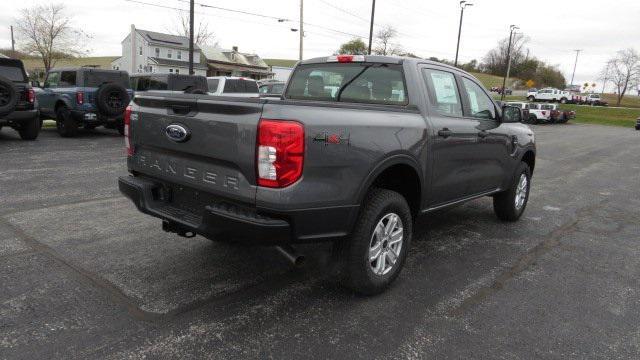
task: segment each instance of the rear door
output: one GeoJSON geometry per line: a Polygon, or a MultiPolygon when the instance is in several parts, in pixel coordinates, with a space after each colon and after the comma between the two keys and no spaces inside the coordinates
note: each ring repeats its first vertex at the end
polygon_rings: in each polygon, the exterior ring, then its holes
{"type": "Polygon", "coordinates": [[[478,139],[478,127],[480,123],[478,119],[464,117],[463,104],[458,80],[454,74],[446,69],[431,67],[424,67],[420,70],[427,89],[427,100],[429,104],[429,121],[431,125],[431,134],[432,190],[429,205],[431,207],[462,199],[473,194],[476,190],[475,183],[481,169],[479,165],[480,157],[478,139]]]}
{"type": "Polygon", "coordinates": [[[132,133],[135,150],[134,156],[129,159],[129,166],[134,170],[152,177],[167,181],[177,188],[186,187],[209,194],[227,197],[250,204],[255,204],[255,181],[256,133],[263,105],[259,100],[240,99],[236,101],[220,100],[205,95],[171,94],[150,91],[134,98],[138,119],[132,122],[132,133]],[[186,131],[187,135],[183,140],[177,140],[168,135],[168,130],[175,125],[180,127],[186,131]]]}

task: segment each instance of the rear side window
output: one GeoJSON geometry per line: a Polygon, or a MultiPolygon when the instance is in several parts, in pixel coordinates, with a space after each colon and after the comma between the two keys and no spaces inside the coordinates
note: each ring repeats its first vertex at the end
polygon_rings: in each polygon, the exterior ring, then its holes
{"type": "Polygon", "coordinates": [[[85,86],[90,87],[97,87],[105,83],[116,83],[121,85],[126,88],[129,88],[130,84],[129,77],[126,72],[120,72],[112,71],[114,72],[100,71],[87,71],[83,73],[85,81],[85,86]]]}
{"type": "Polygon", "coordinates": [[[59,87],[71,87],[76,86],[76,72],[74,71],[62,71],[60,77],[59,87]]]}
{"type": "Polygon", "coordinates": [[[207,80],[208,86],[208,91],[212,92],[216,92],[219,84],[220,79],[209,79],[207,80]]]}
{"type": "Polygon", "coordinates": [[[320,100],[322,101],[404,105],[408,103],[402,67],[400,65],[360,63],[340,64],[332,63],[328,64],[310,64],[298,66],[292,75],[286,97],[292,99],[320,100]]]}
{"type": "Polygon", "coordinates": [[[256,82],[251,80],[239,79],[226,79],[224,86],[223,93],[258,93],[258,87],[256,82]]]}
{"type": "Polygon", "coordinates": [[[0,76],[7,78],[12,81],[17,82],[24,82],[26,81],[22,69],[18,67],[9,66],[5,66],[4,65],[0,66],[0,76]]]}
{"type": "Polygon", "coordinates": [[[60,73],[58,72],[53,72],[48,74],[47,80],[45,82],[45,87],[50,88],[54,88],[58,87],[58,85],[60,78],[60,73]]]}
{"type": "Polygon", "coordinates": [[[447,116],[462,117],[462,107],[459,94],[454,75],[448,72],[430,69],[424,69],[423,74],[428,90],[429,99],[432,107],[439,114],[447,116]]]}

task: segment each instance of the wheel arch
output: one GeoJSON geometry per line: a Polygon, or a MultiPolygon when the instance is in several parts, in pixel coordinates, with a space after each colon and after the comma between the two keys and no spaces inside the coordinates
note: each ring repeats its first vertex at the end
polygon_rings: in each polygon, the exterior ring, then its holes
{"type": "Polygon", "coordinates": [[[398,192],[405,197],[414,217],[419,213],[422,205],[424,178],[417,160],[408,154],[397,154],[388,157],[371,170],[369,174],[361,184],[356,201],[361,205],[372,186],[377,186],[398,192]],[[405,184],[408,180],[409,184],[405,184]]]}
{"type": "Polygon", "coordinates": [[[533,174],[535,166],[535,156],[536,158],[535,150],[531,149],[532,148],[527,148],[523,153],[523,154],[520,159],[521,162],[525,162],[529,167],[531,172],[531,174],[533,174]]]}

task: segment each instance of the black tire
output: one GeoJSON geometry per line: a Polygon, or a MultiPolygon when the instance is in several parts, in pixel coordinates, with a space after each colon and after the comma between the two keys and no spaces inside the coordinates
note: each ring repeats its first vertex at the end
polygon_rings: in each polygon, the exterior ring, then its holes
{"type": "Polygon", "coordinates": [[[565,104],[567,103],[567,99],[565,98],[561,98],[560,102],[561,104],[565,104]]]}
{"type": "Polygon", "coordinates": [[[38,115],[33,118],[27,121],[23,122],[18,130],[21,139],[26,140],[35,140],[38,136],[42,126],[42,121],[38,115]]]}
{"type": "Polygon", "coordinates": [[[114,83],[105,83],[100,86],[96,93],[96,104],[101,114],[108,116],[118,116],[122,114],[129,103],[130,98],[126,90],[122,85],[114,83]]]}
{"type": "Polygon", "coordinates": [[[65,137],[73,137],[77,135],[78,129],[78,123],[73,118],[69,109],[64,106],[60,106],[56,111],[56,127],[58,132],[60,136],[65,137]]]}
{"type": "Polygon", "coordinates": [[[531,124],[538,124],[538,120],[536,116],[534,115],[530,115],[528,119],[528,123],[531,124]]]}
{"type": "Polygon", "coordinates": [[[0,117],[6,116],[14,111],[18,100],[18,93],[16,88],[13,82],[6,77],[0,76],[0,117]]]}
{"type": "Polygon", "coordinates": [[[523,213],[528,202],[531,180],[531,172],[529,167],[525,162],[521,162],[516,171],[511,182],[510,188],[493,196],[493,201],[494,211],[498,218],[504,221],[517,221],[523,213]],[[521,185],[521,176],[525,176],[526,180],[523,193],[518,191],[521,185]],[[522,203],[520,206],[516,205],[516,196],[521,196],[524,194],[524,198],[522,203]]]}
{"type": "Polygon", "coordinates": [[[369,193],[364,203],[357,221],[351,238],[341,244],[341,255],[344,267],[342,275],[342,282],[344,286],[358,293],[366,295],[374,295],[382,292],[394,281],[401,271],[409,249],[412,235],[412,218],[409,206],[403,196],[396,192],[384,189],[373,189],[369,193]],[[384,232],[380,233],[387,240],[379,241],[380,255],[374,260],[369,260],[372,242],[374,238],[374,231],[379,223],[393,227],[390,232],[401,230],[389,224],[395,213],[400,221],[396,223],[402,225],[402,240],[394,246],[384,232]],[[373,264],[382,265],[382,274],[376,274],[372,268],[373,264]],[[397,255],[394,263],[384,272],[386,268],[386,261],[390,261],[392,255],[397,255]]]}
{"type": "Polygon", "coordinates": [[[125,132],[124,123],[125,122],[121,121],[117,123],[116,128],[118,132],[121,136],[124,136],[125,132]]]}
{"type": "Polygon", "coordinates": [[[533,96],[529,96],[528,99],[531,103],[532,102],[535,101],[535,97],[532,95],[533,96]]]}

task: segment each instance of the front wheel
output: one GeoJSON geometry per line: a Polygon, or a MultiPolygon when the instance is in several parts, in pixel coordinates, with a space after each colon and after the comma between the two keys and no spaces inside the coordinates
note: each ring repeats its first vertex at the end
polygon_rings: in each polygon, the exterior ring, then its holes
{"type": "Polygon", "coordinates": [[[56,127],[58,132],[60,136],[65,137],[72,137],[76,135],[78,131],[78,123],[73,118],[69,109],[64,106],[62,106],[56,110],[56,127]]]}
{"type": "Polygon", "coordinates": [[[534,96],[530,96],[529,95],[528,100],[531,102],[535,101],[535,97],[534,96]]]}
{"type": "Polygon", "coordinates": [[[524,211],[528,202],[531,179],[531,172],[529,167],[526,163],[521,162],[518,167],[509,189],[495,195],[494,194],[493,201],[494,211],[498,218],[504,221],[514,221],[518,220],[524,211]]]}
{"type": "Polygon", "coordinates": [[[374,295],[382,292],[392,283],[399,274],[406,258],[412,235],[412,216],[407,202],[403,196],[396,192],[384,189],[373,189],[367,197],[357,222],[351,239],[343,245],[342,255],[344,262],[343,284],[356,292],[367,295],[374,295]]]}
{"type": "Polygon", "coordinates": [[[562,98],[560,101],[561,104],[566,104],[567,103],[567,99],[566,98],[562,98]]]}

